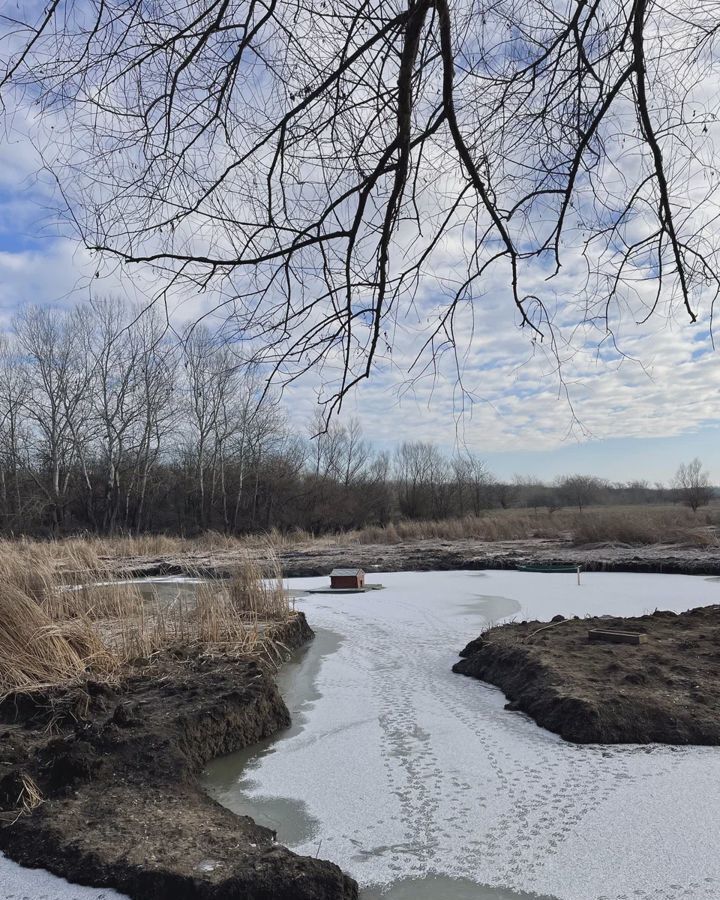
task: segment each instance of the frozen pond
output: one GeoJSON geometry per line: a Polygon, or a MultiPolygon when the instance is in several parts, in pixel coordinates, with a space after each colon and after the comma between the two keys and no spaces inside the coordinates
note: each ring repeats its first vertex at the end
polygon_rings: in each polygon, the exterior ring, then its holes
{"type": "Polygon", "coordinates": [[[0,900],[129,900],[125,896],[108,889],[97,889],[71,884],[43,870],[24,868],[11,861],[0,852],[0,900]]]}
{"type": "MultiPolygon", "coordinates": [[[[658,608],[678,611],[720,601],[720,584],[701,577],[586,573],[578,587],[575,575],[500,572],[372,574],[387,587],[384,591],[352,595],[314,595],[298,601],[319,637],[282,673],[282,687],[294,716],[292,728],[260,749],[214,762],[205,777],[209,791],[228,806],[278,830],[278,839],[298,852],[332,859],[360,881],[366,900],[517,900],[534,897],[568,900],[716,900],[720,895],[720,748],[575,746],[541,729],[523,714],[506,712],[501,691],[450,672],[459,649],[488,623],[506,617],[549,619],[553,615],[641,614],[658,608]]],[[[327,579],[292,579],[290,588],[315,587],[327,579]]]]}

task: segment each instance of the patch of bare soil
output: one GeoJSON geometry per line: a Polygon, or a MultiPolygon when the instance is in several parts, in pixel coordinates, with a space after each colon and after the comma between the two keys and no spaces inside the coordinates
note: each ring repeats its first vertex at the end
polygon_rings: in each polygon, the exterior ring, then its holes
{"type": "MultiPolygon", "coordinates": [[[[433,540],[406,541],[398,544],[357,544],[339,537],[334,545],[321,542],[277,550],[284,577],[326,576],[335,567],[360,566],[367,572],[514,569],[521,565],[566,566],[580,565],[585,571],[640,572],[674,574],[720,575],[720,549],[667,544],[644,546],[605,544],[577,547],[571,541],[539,539],[484,541],[466,539],[449,541],[433,540]]],[[[186,552],[182,556],[140,557],[107,561],[124,576],[192,574],[218,577],[229,574],[238,559],[238,551],[229,550],[186,552]]]]}
{"type": "MultiPolygon", "coordinates": [[[[275,834],[246,817],[237,817],[210,799],[198,785],[197,773],[210,758],[246,747],[289,725],[289,713],[267,669],[255,660],[163,655],[113,685],[90,681],[72,689],[8,698],[0,705],[0,849],[20,864],[47,869],[76,883],[115,888],[134,898],[180,900],[240,897],[249,900],[353,900],[357,897],[357,885],[331,862],[295,855],[275,842],[275,834]]],[[[300,613],[280,636],[289,649],[303,644],[313,633],[300,613]]]]}
{"type": "Polygon", "coordinates": [[[633,618],[612,618],[560,619],[551,623],[531,622],[512,623],[490,629],[465,647],[452,671],[499,685],[509,700],[506,709],[524,711],[540,725],[571,741],[582,743],[619,743],[720,744],[720,606],[716,605],[678,614],[665,611],[633,618]],[[642,633],[646,641],[637,645],[588,641],[589,629],[642,633]]]}

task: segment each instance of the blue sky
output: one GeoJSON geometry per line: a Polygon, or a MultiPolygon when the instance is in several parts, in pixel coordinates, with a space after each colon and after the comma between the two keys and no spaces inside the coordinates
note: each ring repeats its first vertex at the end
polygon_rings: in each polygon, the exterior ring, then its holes
{"type": "MultiPolygon", "coordinates": [[[[711,344],[707,309],[694,326],[683,315],[668,319],[659,314],[641,328],[629,316],[612,322],[622,356],[599,329],[573,321],[567,298],[576,297],[581,271],[570,262],[548,288],[542,272],[538,274],[538,292],[549,298],[560,325],[574,334],[572,346],[560,344],[562,383],[550,356],[530,344],[529,335],[519,330],[504,274],[490,271],[481,294],[456,317],[461,343],[463,393],[449,357],[442,360],[435,376],[408,378],[408,369],[439,307],[432,283],[425,284],[414,307],[398,318],[391,355],[380,361],[372,381],[347,400],[344,415],[359,417],[367,437],[383,449],[403,440],[430,440],[450,450],[461,444],[485,457],[493,473],[506,479],[517,473],[548,479],[569,472],[591,473],[614,480],[644,479],[668,483],[680,463],[699,455],[715,481],[720,483],[720,359],[711,344]]],[[[66,304],[85,301],[90,294],[123,294],[134,300],[154,292],[153,273],[110,271],[95,280],[96,265],[66,229],[58,228],[52,209],[58,205],[49,176],[37,176],[38,158],[22,133],[33,128],[17,113],[15,139],[0,143],[0,318],[6,328],[15,310],[25,302],[66,304]]],[[[313,373],[289,389],[284,396],[294,422],[304,431],[316,408],[321,376],[313,373]]],[[[203,313],[215,302],[209,295],[177,297],[174,314],[179,323],[203,313]]],[[[449,242],[440,269],[450,279],[462,263],[463,249],[449,242]]]]}
{"type": "MultiPolygon", "coordinates": [[[[549,479],[566,472],[588,472],[614,480],[645,479],[668,483],[680,463],[699,455],[715,480],[720,480],[717,449],[720,445],[720,359],[711,348],[707,327],[669,327],[643,343],[648,372],[629,364],[623,369],[614,358],[598,362],[595,370],[585,368],[572,389],[578,422],[574,423],[567,399],[558,394],[557,379],[539,374],[535,363],[519,365],[528,353],[513,324],[494,309],[490,311],[494,334],[490,340],[480,332],[468,375],[478,398],[468,413],[459,415],[453,373],[442,373],[434,384],[421,381],[408,389],[401,362],[382,365],[373,382],[349,400],[344,414],[359,417],[367,437],[384,449],[404,439],[432,441],[450,450],[463,444],[484,456],[495,475],[510,479],[515,473],[549,479]]],[[[93,285],[82,250],[69,236],[60,237],[48,226],[47,195],[28,177],[4,180],[0,190],[0,313],[6,325],[16,307],[26,302],[63,303],[83,302],[90,287],[102,293],[135,290],[131,282],[105,279],[93,285]]],[[[285,395],[299,428],[312,416],[318,385],[311,377],[285,395]]],[[[194,306],[182,305],[182,317],[194,314],[194,306]]],[[[415,334],[408,326],[405,342],[411,347],[415,334]]]]}
{"type": "Polygon", "coordinates": [[[511,451],[487,456],[489,468],[503,477],[509,477],[513,474],[534,475],[544,480],[569,472],[591,473],[613,481],[624,481],[643,478],[651,483],[658,481],[668,484],[680,461],[688,461],[696,456],[703,460],[707,469],[720,478],[720,467],[715,464],[720,443],[720,424],[702,429],[695,433],[671,437],[641,438],[616,438],[582,443],[570,442],[548,451],[511,451]]]}

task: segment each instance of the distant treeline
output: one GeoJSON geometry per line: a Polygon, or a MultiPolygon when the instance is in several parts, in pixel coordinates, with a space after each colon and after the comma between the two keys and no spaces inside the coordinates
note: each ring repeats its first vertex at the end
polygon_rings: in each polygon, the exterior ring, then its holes
{"type": "MultiPolygon", "coordinates": [[[[405,520],[477,516],[492,507],[581,508],[591,504],[647,504],[687,499],[681,486],[670,489],[641,482],[611,484],[589,476],[569,476],[548,485],[519,477],[509,484],[494,480],[479,455],[461,452],[449,457],[432,443],[400,442],[394,452],[378,452],[363,438],[360,422],[333,423],[324,431],[319,417],[300,435],[289,423],[283,407],[254,368],[240,365],[234,352],[201,326],[181,338],[173,334],[157,311],[143,312],[111,299],[66,310],[26,307],[0,339],[0,528],[4,534],[57,535],[78,532],[170,532],[189,535],[211,529],[235,534],[274,529],[322,533],[405,520]]],[[[711,493],[705,484],[704,504],[711,493]]]]}

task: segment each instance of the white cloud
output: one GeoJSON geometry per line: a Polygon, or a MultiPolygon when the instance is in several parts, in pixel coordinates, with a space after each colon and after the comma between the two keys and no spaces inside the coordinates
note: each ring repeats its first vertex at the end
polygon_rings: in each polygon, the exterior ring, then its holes
{"type": "MultiPolygon", "coordinates": [[[[529,272],[525,290],[542,294],[554,314],[559,336],[557,355],[562,364],[558,373],[552,347],[530,343],[530,331],[517,328],[517,314],[507,287],[507,272],[491,268],[473,302],[458,309],[455,324],[462,378],[458,385],[452,352],[441,357],[436,371],[419,368],[408,374],[420,343],[425,339],[450,284],[460,279],[473,246],[472,235],[457,227],[434,256],[414,306],[399,317],[390,336],[393,351],[378,362],[373,378],[347,400],[346,412],[360,415],[368,436],[377,440],[422,439],[448,444],[459,438],[479,451],[538,450],[557,448],[566,440],[678,435],[719,421],[720,372],[710,346],[708,310],[702,310],[701,321],[692,328],[684,317],[670,315],[665,305],[645,326],[634,323],[653,302],[652,284],[638,282],[628,304],[610,309],[609,319],[619,351],[601,326],[586,323],[581,315],[585,277],[582,260],[568,248],[563,271],[549,286],[542,271],[529,272]]],[[[149,268],[126,269],[91,257],[65,230],[59,237],[52,212],[59,202],[50,178],[35,179],[39,159],[22,135],[34,131],[37,121],[18,112],[13,126],[18,139],[0,146],[0,186],[4,199],[0,213],[0,310],[5,321],[20,303],[81,301],[90,294],[125,293],[135,300],[156,298],[163,285],[149,268]]],[[[311,373],[286,392],[293,418],[301,425],[310,415],[324,380],[337,377],[337,361],[329,360],[322,373],[311,373]]],[[[177,323],[200,316],[223,299],[218,293],[201,294],[173,289],[168,303],[177,323]]],[[[435,147],[436,180],[423,189],[423,214],[432,220],[434,199],[452,186],[447,171],[456,172],[435,147]]],[[[629,151],[604,173],[618,185],[639,162],[629,151]]],[[[693,176],[686,185],[688,203],[706,194],[702,179],[693,176]]],[[[203,229],[201,237],[208,246],[228,239],[203,229]]],[[[710,137],[702,151],[713,156],[710,137]]],[[[178,233],[178,243],[192,236],[178,233]]],[[[400,234],[400,257],[406,235],[400,234]]]]}

